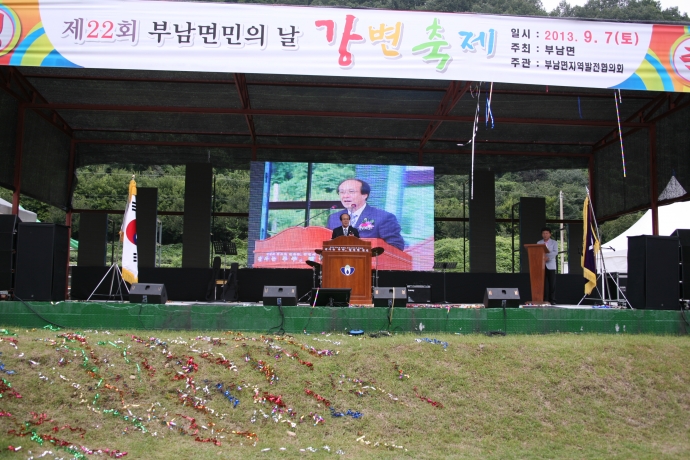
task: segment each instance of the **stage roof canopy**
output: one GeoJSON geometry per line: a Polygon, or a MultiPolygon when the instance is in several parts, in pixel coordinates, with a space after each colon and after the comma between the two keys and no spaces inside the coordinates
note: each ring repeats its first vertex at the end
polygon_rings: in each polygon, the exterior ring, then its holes
{"type": "MultiPolygon", "coordinates": [[[[84,165],[118,163],[151,164],[183,164],[209,161],[217,167],[247,169],[251,160],[434,165],[437,174],[469,174],[474,145],[474,168],[503,172],[536,169],[590,169],[598,215],[610,216],[655,205],[662,187],[674,176],[687,189],[690,182],[690,84],[673,65],[674,51],[690,37],[687,27],[675,26],[412,12],[224,5],[212,5],[248,15],[247,29],[256,12],[297,10],[331,18],[338,35],[347,27],[347,15],[359,16],[359,32],[367,38],[365,25],[375,22],[376,15],[399,15],[411,42],[396,49],[405,56],[378,64],[376,57],[349,45],[356,63],[340,67],[338,40],[326,52],[306,39],[312,36],[305,30],[302,50],[314,50],[314,59],[329,63],[309,66],[309,57],[295,52],[288,54],[295,63],[287,66],[280,49],[252,68],[250,55],[220,63],[202,60],[225,48],[160,46],[141,55],[135,46],[126,49],[141,66],[138,70],[126,69],[120,50],[108,60],[94,58],[93,54],[108,53],[108,42],[80,43],[68,34],[50,35],[65,18],[43,19],[44,32],[56,48],[40,61],[28,54],[16,54],[31,35],[24,25],[16,49],[0,59],[0,80],[5,91],[0,93],[0,185],[68,210],[73,168],[84,165]],[[442,60],[404,64],[414,44],[413,26],[441,19],[448,37],[454,20],[480,24],[487,48],[491,29],[497,42],[492,56],[481,50],[477,73],[465,67],[461,48],[442,72],[436,71],[442,60]],[[596,50],[583,47],[583,55],[555,60],[557,44],[545,55],[544,31],[539,22],[573,32],[581,39],[599,37],[617,40],[615,33],[632,33],[638,42],[629,56],[619,48],[603,50],[598,76],[591,72],[596,50]],[[520,45],[527,43],[533,51],[528,69],[512,65],[512,24],[535,23],[529,30],[532,38],[515,38],[520,45]],[[189,65],[175,58],[180,53],[207,66],[189,65]],[[612,64],[612,75],[600,75],[605,63],[612,64]],[[159,69],[166,59],[173,59],[172,69],[159,69]],[[617,62],[625,62],[625,74],[617,74],[617,62]],[[553,70],[554,62],[565,65],[565,70],[553,70]],[[477,133],[473,144],[471,140],[476,116],[477,133]],[[651,51],[667,46],[665,55],[651,51]],[[111,68],[91,68],[94,62],[111,68]],[[651,65],[654,56],[662,67],[651,65]],[[618,133],[623,132],[623,149],[618,133]]],[[[138,43],[148,44],[146,20],[142,15],[138,43]]],[[[116,2],[104,1],[92,3],[110,8],[116,2]]],[[[94,11],[92,17],[102,17],[108,9],[94,11]]]]}

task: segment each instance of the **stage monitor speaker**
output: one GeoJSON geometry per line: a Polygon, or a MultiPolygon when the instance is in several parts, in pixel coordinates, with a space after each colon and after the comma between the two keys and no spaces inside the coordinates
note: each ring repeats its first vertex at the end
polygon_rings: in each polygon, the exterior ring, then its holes
{"type": "Polygon", "coordinates": [[[133,283],[130,289],[129,296],[129,302],[132,303],[155,304],[165,304],[168,299],[167,292],[164,284],[138,283],[133,283]]]}
{"type": "Polygon", "coordinates": [[[485,290],[484,303],[485,308],[499,308],[503,307],[505,301],[505,307],[512,308],[518,308],[520,303],[520,297],[518,288],[488,288],[485,290]]]}
{"type": "Polygon", "coordinates": [[[639,309],[674,310],[679,308],[680,292],[679,261],[679,237],[671,237],[643,235],[641,236],[628,237],[628,282],[626,288],[626,296],[632,308],[639,309]]]}
{"type": "Polygon", "coordinates": [[[278,305],[283,306],[297,306],[297,293],[296,286],[264,286],[263,295],[263,306],[274,306],[278,305]]]}
{"type": "Polygon", "coordinates": [[[15,284],[15,296],[23,300],[40,301],[64,301],[66,292],[69,233],[68,227],[61,225],[49,223],[20,223],[18,227],[15,284]]]}
{"type": "Polygon", "coordinates": [[[374,287],[373,303],[375,307],[390,307],[392,306],[396,308],[401,307],[406,307],[408,299],[407,287],[374,287]]]}
{"type": "Polygon", "coordinates": [[[431,285],[407,285],[407,293],[408,303],[431,303],[431,285]]]}

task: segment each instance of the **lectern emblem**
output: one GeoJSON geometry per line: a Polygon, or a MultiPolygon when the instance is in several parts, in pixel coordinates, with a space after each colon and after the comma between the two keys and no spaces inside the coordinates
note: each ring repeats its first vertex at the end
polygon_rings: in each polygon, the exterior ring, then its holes
{"type": "Polygon", "coordinates": [[[346,276],[350,276],[355,272],[355,268],[348,265],[340,268],[341,273],[346,276]]]}

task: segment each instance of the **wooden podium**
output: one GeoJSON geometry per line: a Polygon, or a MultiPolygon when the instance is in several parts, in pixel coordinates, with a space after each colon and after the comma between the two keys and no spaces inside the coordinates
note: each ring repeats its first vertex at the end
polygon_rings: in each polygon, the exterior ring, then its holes
{"type": "Polygon", "coordinates": [[[548,253],[548,249],[545,244],[525,244],[524,246],[527,250],[528,253],[530,280],[532,299],[532,303],[544,303],[544,298],[545,266],[544,255],[548,253]]]}
{"type": "Polygon", "coordinates": [[[371,242],[352,236],[343,236],[323,242],[322,257],[322,275],[322,288],[351,288],[350,304],[371,305],[372,299],[371,279],[372,249],[371,242]]]}
{"type": "MultiPolygon", "coordinates": [[[[314,248],[321,248],[323,243],[331,241],[332,230],[322,227],[291,227],[270,238],[255,241],[253,268],[294,268],[309,269],[306,260],[321,262],[314,252],[314,248]]],[[[379,238],[360,239],[369,242],[370,248],[381,247],[386,251],[378,259],[378,270],[413,270],[412,256],[398,249],[379,238]]],[[[372,268],[375,268],[375,261],[372,256],[372,268]]]]}

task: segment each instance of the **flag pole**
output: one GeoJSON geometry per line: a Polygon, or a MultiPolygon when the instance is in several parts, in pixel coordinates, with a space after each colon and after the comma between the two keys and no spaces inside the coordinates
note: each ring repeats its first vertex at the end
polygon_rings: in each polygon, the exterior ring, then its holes
{"type": "MultiPolygon", "coordinates": [[[[599,291],[598,284],[595,284],[595,288],[601,297],[601,302],[613,301],[613,299],[607,299],[606,294],[606,282],[608,273],[605,266],[605,261],[603,256],[603,252],[600,247],[599,252],[595,256],[595,268],[597,266],[596,262],[598,258],[601,262],[601,274],[596,275],[596,280],[602,279],[602,292],[599,291]]],[[[592,222],[590,223],[588,218],[587,226],[593,224],[593,225],[599,245],[601,245],[601,236],[599,226],[595,215],[590,192],[588,187],[585,187],[586,191],[588,205],[591,211],[587,216],[591,216],[592,222]]],[[[634,309],[621,289],[617,279],[610,277],[616,286],[617,290],[625,301],[627,306],[634,309]]],[[[585,294],[578,304],[579,305],[587,298],[587,294],[585,294]]],[[[583,229],[584,236],[587,234],[587,229],[583,229]]],[[[583,255],[587,248],[583,247],[583,255]]]]}

